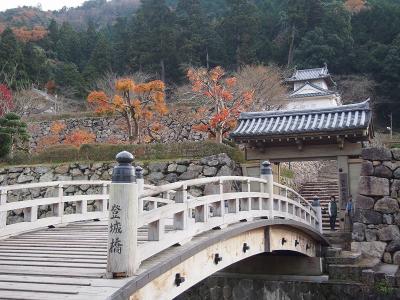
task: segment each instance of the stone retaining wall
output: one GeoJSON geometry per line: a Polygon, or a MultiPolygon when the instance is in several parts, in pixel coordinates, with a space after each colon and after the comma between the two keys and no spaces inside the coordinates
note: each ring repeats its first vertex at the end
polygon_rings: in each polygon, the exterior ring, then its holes
{"type": "MultiPolygon", "coordinates": [[[[179,181],[205,177],[220,176],[241,175],[241,170],[233,160],[225,153],[206,157],[199,160],[178,160],[165,162],[137,163],[144,168],[145,182],[151,184],[159,185],[179,181]]],[[[4,168],[0,168],[0,186],[28,183],[56,181],[85,180],[111,180],[112,170],[116,163],[99,162],[101,163],[80,163],[45,166],[25,166],[4,168]]],[[[13,202],[31,199],[50,197],[56,196],[58,192],[58,188],[51,187],[26,190],[19,190],[8,194],[8,202],[13,202]]],[[[103,188],[99,186],[90,187],[86,186],[70,186],[64,190],[64,195],[68,196],[78,194],[100,194],[103,188]]],[[[13,212],[9,212],[8,219],[8,223],[23,222],[23,210],[18,210],[13,212]]],[[[38,217],[41,218],[52,215],[51,206],[39,207],[38,217]]],[[[193,196],[201,196],[204,192],[204,188],[198,187],[191,187],[188,192],[193,196]]],[[[64,209],[65,213],[75,213],[76,209],[73,204],[66,203],[64,209]]],[[[91,200],[88,204],[88,211],[92,211],[96,210],[96,202],[91,200]]]]}
{"type": "Polygon", "coordinates": [[[400,232],[399,228],[400,222],[400,149],[369,148],[363,150],[362,155],[363,160],[359,185],[359,193],[354,202],[355,209],[353,230],[352,237],[353,241],[351,250],[360,251],[365,255],[379,258],[388,263],[400,264],[400,232]]]}
{"type": "Polygon", "coordinates": [[[174,300],[198,300],[202,299],[213,300],[217,300],[221,299],[228,300],[258,299],[277,300],[289,300],[308,299],[329,300],[334,299],[357,300],[390,300],[399,299],[400,295],[400,289],[394,289],[386,294],[385,291],[375,290],[373,286],[368,286],[356,283],[346,282],[315,282],[295,280],[282,280],[283,276],[277,281],[237,274],[228,276],[222,274],[209,277],[191,288],[179,296],[174,300]]]}
{"type": "MultiPolygon", "coordinates": [[[[128,137],[126,132],[124,120],[108,117],[89,117],[87,118],[73,118],[56,121],[65,125],[65,129],[60,134],[61,140],[65,139],[65,136],[78,129],[85,130],[96,135],[96,143],[109,143],[115,141],[127,141],[128,137]]],[[[168,123],[163,125],[168,129],[162,135],[162,142],[198,141],[207,139],[207,134],[193,131],[191,128],[193,124],[182,124],[172,121],[168,121],[168,123]]],[[[30,141],[30,148],[34,150],[36,148],[39,141],[50,134],[50,128],[55,121],[40,121],[36,122],[28,122],[28,130],[31,136],[30,141]]]]}

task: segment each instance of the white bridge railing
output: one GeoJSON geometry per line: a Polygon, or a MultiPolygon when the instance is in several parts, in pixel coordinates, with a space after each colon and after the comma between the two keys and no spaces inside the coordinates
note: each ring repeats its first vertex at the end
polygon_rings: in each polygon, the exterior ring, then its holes
{"type": "Polygon", "coordinates": [[[93,219],[109,219],[109,260],[107,269],[110,274],[125,272],[126,261],[134,261],[134,265],[130,266],[126,274],[133,274],[142,261],[176,244],[183,244],[198,234],[214,228],[221,228],[243,220],[250,221],[257,217],[271,219],[278,218],[294,220],[321,231],[321,220],[320,212],[312,207],[302,196],[289,187],[273,182],[273,177],[271,173],[260,178],[236,176],[209,177],[156,186],[145,185],[141,175],[136,178],[136,182],[119,184],[106,181],[73,181],[34,183],[0,187],[0,238],[21,233],[48,226],[93,219]],[[12,202],[7,201],[9,196],[25,190],[40,189],[43,196],[43,189],[54,188],[57,196],[12,202]],[[23,223],[7,224],[7,218],[10,211],[24,211],[23,223]],[[79,192],[71,195],[65,191],[69,186],[83,186],[89,191],[84,195],[79,192]],[[40,207],[50,207],[51,214],[37,215],[40,207]],[[88,211],[88,201],[96,201],[95,211],[88,211]],[[66,213],[66,203],[73,203],[74,211],[66,213]],[[201,196],[191,196],[192,190],[201,191],[201,196]],[[114,269],[113,264],[118,265],[114,269]]]}
{"type": "MultiPolygon", "coordinates": [[[[64,181],[44,182],[14,185],[8,186],[0,186],[0,238],[25,232],[48,226],[66,224],[73,222],[97,219],[104,219],[108,218],[108,206],[110,181],[86,181],[64,181]],[[23,193],[24,191],[45,190],[52,188],[55,195],[50,197],[37,198],[21,201],[13,202],[9,201],[12,193],[23,193]],[[67,189],[72,186],[78,187],[83,186],[98,187],[98,193],[88,194],[65,195],[67,189]],[[7,218],[9,212],[19,212],[23,210],[23,222],[7,224],[7,218]],[[50,207],[51,216],[46,215],[40,216],[39,211],[41,207],[50,207]],[[88,211],[87,207],[88,201],[96,201],[97,210],[93,211],[88,211]],[[66,203],[74,204],[75,209],[75,213],[66,213],[65,208],[66,203]]],[[[144,185],[144,189],[151,189],[155,186],[149,185],[144,185]]]]}
{"type": "Polygon", "coordinates": [[[266,218],[270,219],[279,218],[295,220],[310,226],[319,231],[319,225],[320,221],[314,208],[300,195],[290,188],[274,182],[272,196],[267,190],[268,181],[260,178],[233,176],[221,176],[223,177],[204,178],[167,184],[139,193],[139,210],[137,228],[147,228],[148,235],[147,240],[152,242],[138,245],[139,262],[144,260],[173,245],[188,241],[196,234],[218,227],[223,227],[244,220],[248,221],[257,218],[266,218]],[[198,197],[190,197],[189,191],[191,187],[201,188],[207,186],[214,185],[214,193],[198,197]],[[144,204],[141,208],[140,202],[144,204]]]}

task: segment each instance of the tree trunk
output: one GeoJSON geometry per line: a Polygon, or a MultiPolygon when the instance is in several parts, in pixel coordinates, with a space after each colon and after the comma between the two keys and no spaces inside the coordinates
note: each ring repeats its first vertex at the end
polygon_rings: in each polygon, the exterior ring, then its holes
{"type": "Polygon", "coordinates": [[[242,63],[241,60],[241,47],[240,42],[241,44],[241,38],[239,34],[237,36],[237,42],[236,53],[236,57],[237,71],[240,71],[240,67],[242,63]]]}
{"type": "Polygon", "coordinates": [[[128,131],[128,137],[130,142],[132,143],[134,140],[133,128],[132,124],[133,125],[129,116],[128,115],[126,116],[125,117],[127,123],[128,131]]]}
{"type": "Polygon", "coordinates": [[[222,129],[216,129],[216,142],[222,144],[223,140],[223,136],[222,129]]]}
{"type": "Polygon", "coordinates": [[[161,79],[164,83],[165,81],[165,64],[163,59],[162,58],[160,63],[161,65],[161,79]]]}
{"type": "Polygon", "coordinates": [[[293,64],[294,50],[295,32],[295,27],[293,24],[291,34],[290,46],[289,47],[288,60],[287,67],[289,67],[293,64]]]}
{"type": "Polygon", "coordinates": [[[208,71],[209,68],[209,57],[208,46],[206,49],[206,67],[208,71]]]}

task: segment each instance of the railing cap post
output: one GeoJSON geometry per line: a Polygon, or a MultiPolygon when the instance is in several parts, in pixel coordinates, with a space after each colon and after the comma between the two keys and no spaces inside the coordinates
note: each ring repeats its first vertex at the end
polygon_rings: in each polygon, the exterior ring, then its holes
{"type": "Polygon", "coordinates": [[[261,163],[261,169],[260,167],[261,175],[270,175],[272,174],[272,170],[271,163],[269,161],[265,161],[261,163]]]}
{"type": "Polygon", "coordinates": [[[141,166],[137,166],[135,169],[135,173],[136,179],[143,179],[143,168],[141,166]]]}
{"type": "Polygon", "coordinates": [[[132,165],[133,159],[134,161],[134,157],[130,152],[124,151],[122,151],[116,155],[116,159],[118,163],[118,165],[113,169],[112,180],[113,183],[132,183],[136,181],[135,173],[135,169],[132,165]]]}

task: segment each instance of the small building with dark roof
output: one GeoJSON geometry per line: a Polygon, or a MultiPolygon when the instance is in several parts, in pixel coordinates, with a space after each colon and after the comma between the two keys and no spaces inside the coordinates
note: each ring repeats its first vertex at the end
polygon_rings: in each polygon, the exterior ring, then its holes
{"type": "MultiPolygon", "coordinates": [[[[324,68],[297,70],[285,81],[293,89],[287,96],[287,103],[283,110],[274,111],[245,112],[240,114],[237,127],[231,134],[232,141],[244,147],[246,158],[249,162],[249,166],[254,162],[252,175],[256,175],[256,168],[260,161],[269,160],[278,164],[282,162],[320,160],[336,160],[338,168],[339,197],[340,219],[344,216],[344,210],[349,194],[357,194],[361,165],[361,151],[365,143],[369,142],[374,136],[372,113],[369,100],[359,103],[342,105],[340,96],[336,91],[336,86],[326,66],[324,68]]],[[[251,174],[245,170],[244,174],[251,174]]],[[[341,225],[343,229],[343,221],[341,225]]]]}

